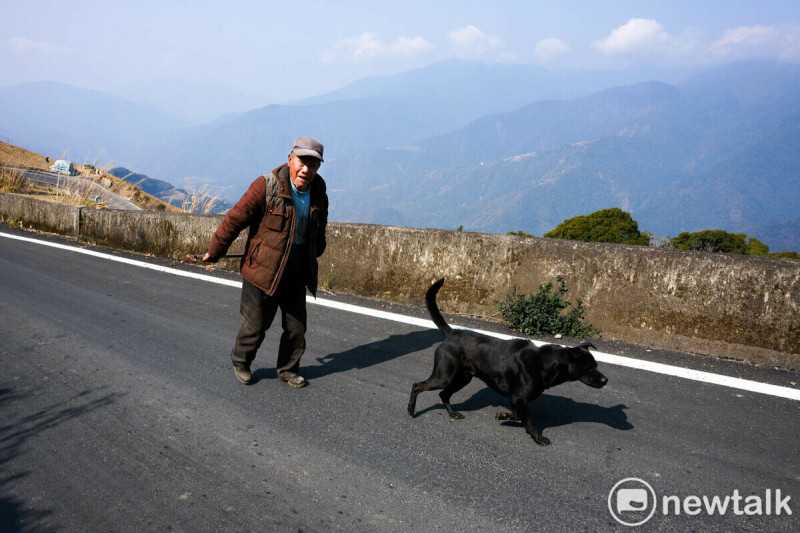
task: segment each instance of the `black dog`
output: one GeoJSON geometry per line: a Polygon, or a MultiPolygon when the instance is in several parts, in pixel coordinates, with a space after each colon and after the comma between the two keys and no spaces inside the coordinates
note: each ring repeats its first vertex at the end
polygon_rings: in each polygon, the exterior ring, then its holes
{"type": "Polygon", "coordinates": [[[433,370],[429,379],[413,384],[407,412],[414,417],[417,396],[420,392],[443,389],[439,395],[450,417],[454,420],[464,418],[450,404],[450,397],[469,383],[473,377],[478,377],[494,390],[510,399],[512,413],[500,413],[495,418],[521,421],[529,435],[541,446],[549,445],[551,441],[537,432],[528,413],[527,403],[538,397],[544,390],[568,381],[580,381],[592,387],[601,388],[607,383],[607,378],[597,370],[597,363],[587,348],[595,346],[588,343],[572,348],[549,344],[538,347],[525,339],[501,340],[465,330],[453,330],[445,321],[436,304],[436,295],[444,282],[444,277],[431,286],[426,293],[426,304],[431,317],[444,336],[444,340],[435,351],[433,370]]]}

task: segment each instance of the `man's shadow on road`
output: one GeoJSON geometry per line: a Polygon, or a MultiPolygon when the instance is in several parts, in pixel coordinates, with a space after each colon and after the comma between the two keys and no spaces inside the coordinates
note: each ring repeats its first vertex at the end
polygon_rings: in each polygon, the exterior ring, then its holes
{"type": "MultiPolygon", "coordinates": [[[[543,393],[540,397],[529,403],[529,411],[535,426],[541,431],[550,428],[581,422],[601,423],[618,430],[630,430],[634,427],[629,421],[625,412],[627,406],[620,404],[610,407],[576,401],[570,398],[543,393]]],[[[491,389],[483,388],[465,401],[458,404],[453,404],[454,409],[465,412],[474,411],[493,406],[498,407],[498,412],[510,410],[509,400],[491,389]]],[[[438,409],[445,410],[440,401],[426,409],[418,411],[416,417],[427,412],[438,409]]],[[[521,422],[515,421],[505,421],[501,424],[522,427],[521,422]]]]}
{"type": "Polygon", "coordinates": [[[346,351],[328,355],[316,359],[320,365],[303,367],[303,374],[310,378],[318,378],[355,369],[361,369],[384,363],[405,355],[427,349],[442,341],[442,334],[437,330],[426,330],[397,335],[391,335],[387,338],[359,346],[346,351]]]}
{"type": "MultiPolygon", "coordinates": [[[[309,380],[324,377],[336,373],[378,365],[408,354],[424,350],[442,341],[442,334],[437,330],[432,329],[391,336],[384,339],[356,347],[342,352],[326,355],[316,359],[319,365],[305,365],[302,360],[300,373],[309,380]]],[[[273,369],[260,368],[253,373],[254,382],[264,379],[275,378],[276,374],[273,369]]]]}

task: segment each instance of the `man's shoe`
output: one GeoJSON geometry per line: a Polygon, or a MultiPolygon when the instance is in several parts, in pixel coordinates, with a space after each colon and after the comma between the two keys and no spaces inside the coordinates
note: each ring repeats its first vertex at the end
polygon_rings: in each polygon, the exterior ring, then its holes
{"type": "Polygon", "coordinates": [[[306,379],[301,376],[293,373],[288,372],[280,376],[281,381],[285,382],[289,385],[296,388],[300,388],[304,387],[309,384],[306,379]]]}
{"type": "Polygon", "coordinates": [[[250,369],[241,369],[234,367],[235,376],[242,384],[248,385],[251,383],[252,375],[250,369]]]}

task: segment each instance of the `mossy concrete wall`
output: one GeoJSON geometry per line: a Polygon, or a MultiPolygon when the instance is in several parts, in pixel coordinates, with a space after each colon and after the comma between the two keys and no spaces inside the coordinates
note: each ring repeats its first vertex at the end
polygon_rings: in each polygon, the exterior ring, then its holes
{"type": "Polygon", "coordinates": [[[587,310],[587,321],[602,331],[604,337],[673,350],[711,354],[788,367],[800,367],[800,261],[757,257],[514,236],[352,224],[333,224],[329,231],[329,249],[321,259],[321,274],[330,276],[335,288],[361,295],[420,305],[425,291],[432,281],[443,275],[447,280],[437,299],[443,311],[487,315],[497,314],[496,301],[503,301],[515,286],[520,294],[534,294],[540,285],[562,276],[569,288],[568,300],[582,299],[587,310]]]}
{"type": "MultiPolygon", "coordinates": [[[[81,237],[102,245],[176,259],[184,259],[186,254],[206,252],[209,240],[222,219],[222,216],[192,214],[113,210],[84,208],[81,212],[81,237]]],[[[233,253],[243,252],[246,234],[242,234],[229,251],[233,253]]]]}
{"type": "MultiPolygon", "coordinates": [[[[709,354],[792,368],[800,368],[800,261],[537,238],[331,222],[328,232],[328,250],[320,259],[320,278],[336,291],[400,303],[421,305],[428,285],[440,276],[447,278],[438,300],[444,312],[486,315],[497,315],[496,304],[516,287],[519,293],[534,294],[540,285],[562,276],[569,287],[568,299],[584,301],[588,321],[601,330],[604,337],[666,349],[709,354]]],[[[175,259],[204,251],[222,216],[136,212],[70,207],[11,194],[0,194],[0,220],[101,244],[175,259]]],[[[244,235],[234,245],[230,252],[242,251],[244,235]]],[[[236,270],[238,261],[230,260],[220,266],[236,270]]]]}
{"type": "Polygon", "coordinates": [[[74,236],[79,235],[80,221],[80,208],[53,201],[40,200],[28,196],[13,194],[0,194],[0,220],[4,222],[19,223],[34,229],[63,235],[74,236]]]}

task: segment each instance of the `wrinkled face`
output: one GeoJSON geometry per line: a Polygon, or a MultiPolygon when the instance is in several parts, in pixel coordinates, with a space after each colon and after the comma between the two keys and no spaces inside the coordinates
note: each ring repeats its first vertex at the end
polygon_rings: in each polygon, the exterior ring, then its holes
{"type": "Polygon", "coordinates": [[[288,164],[290,171],[290,177],[298,191],[306,191],[315,177],[320,166],[320,160],[311,156],[297,156],[291,153],[288,157],[288,164]]]}

